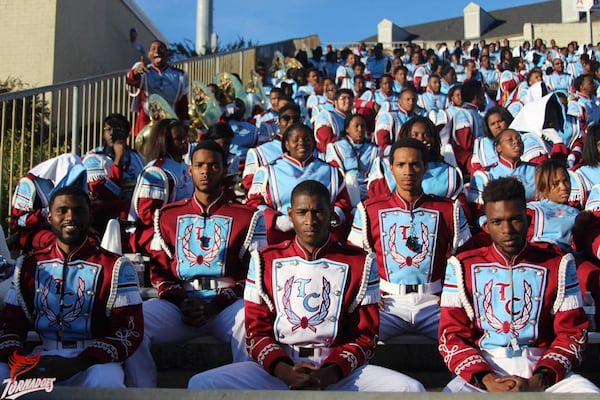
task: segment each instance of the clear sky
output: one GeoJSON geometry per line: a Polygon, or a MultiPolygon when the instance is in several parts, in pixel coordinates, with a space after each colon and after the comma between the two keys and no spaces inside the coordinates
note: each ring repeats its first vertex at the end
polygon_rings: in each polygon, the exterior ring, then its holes
{"type": "MultiPolygon", "coordinates": [[[[385,18],[389,19],[399,26],[407,26],[421,23],[462,16],[464,7],[469,4],[469,0],[271,0],[213,0],[214,9],[213,24],[222,46],[235,41],[240,37],[261,44],[266,44],[287,39],[318,34],[322,43],[333,43],[354,42],[376,34],[378,22],[385,18]]],[[[155,24],[171,42],[183,42],[187,39],[196,42],[196,0],[135,0],[155,24]]],[[[543,0],[478,0],[477,4],[487,11],[512,7],[518,5],[538,3],[543,0]]]]}

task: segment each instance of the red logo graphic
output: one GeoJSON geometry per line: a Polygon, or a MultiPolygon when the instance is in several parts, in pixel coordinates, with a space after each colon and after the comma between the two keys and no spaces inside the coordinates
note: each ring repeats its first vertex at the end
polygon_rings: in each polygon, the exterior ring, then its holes
{"type": "Polygon", "coordinates": [[[27,356],[20,355],[15,351],[9,358],[8,363],[10,370],[10,379],[11,383],[14,383],[17,377],[30,371],[36,367],[39,362],[41,358],[41,352],[35,355],[27,356]]]}
{"type": "Polygon", "coordinates": [[[34,392],[43,390],[49,393],[53,390],[55,378],[28,378],[20,380],[16,378],[32,370],[37,366],[41,358],[41,353],[30,356],[19,355],[16,351],[9,357],[8,363],[10,370],[10,378],[3,381],[6,386],[3,391],[0,399],[6,399],[13,400],[18,398],[23,395],[34,392]]]}

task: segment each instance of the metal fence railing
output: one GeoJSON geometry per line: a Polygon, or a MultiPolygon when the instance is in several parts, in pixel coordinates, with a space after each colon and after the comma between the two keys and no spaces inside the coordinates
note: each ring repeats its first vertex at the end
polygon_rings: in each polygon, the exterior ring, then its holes
{"type": "MultiPolygon", "coordinates": [[[[34,166],[47,159],[68,152],[81,155],[102,143],[102,121],[108,114],[117,112],[127,116],[132,123],[137,116],[131,111],[131,101],[125,82],[126,70],[65,83],[21,91],[0,94],[0,163],[1,167],[0,198],[0,208],[1,224],[6,227],[6,219],[10,214],[11,199],[17,180],[34,166]]],[[[206,83],[211,82],[218,71],[237,73],[244,82],[248,82],[257,59],[270,62],[275,50],[301,48],[301,44],[308,44],[314,47],[318,41],[318,36],[311,36],[306,38],[294,39],[251,48],[193,58],[173,64],[188,73],[190,85],[194,80],[200,80],[206,83]]]]}
{"type": "MultiPolygon", "coordinates": [[[[0,94],[0,163],[2,167],[0,189],[0,213],[2,217],[2,225],[6,226],[5,217],[9,216],[11,197],[18,179],[38,163],[61,154],[69,152],[80,155],[101,144],[102,138],[102,121],[108,114],[116,112],[126,116],[133,122],[137,116],[131,111],[131,101],[125,82],[125,70],[109,74],[60,84],[22,91],[0,94]]],[[[251,63],[250,69],[254,66],[254,57],[241,51],[224,54],[219,54],[191,59],[174,64],[188,73],[190,82],[194,80],[211,81],[218,71],[236,72],[243,77],[245,63],[251,63]]]]}

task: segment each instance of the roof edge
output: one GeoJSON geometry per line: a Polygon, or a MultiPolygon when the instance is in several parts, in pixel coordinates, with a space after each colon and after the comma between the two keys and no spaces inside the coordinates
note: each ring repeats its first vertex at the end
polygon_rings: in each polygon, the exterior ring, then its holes
{"type": "Polygon", "coordinates": [[[152,21],[144,11],[137,4],[134,0],[120,0],[134,15],[140,19],[140,20],[157,39],[163,42],[168,44],[170,43],[168,39],[152,21]]]}

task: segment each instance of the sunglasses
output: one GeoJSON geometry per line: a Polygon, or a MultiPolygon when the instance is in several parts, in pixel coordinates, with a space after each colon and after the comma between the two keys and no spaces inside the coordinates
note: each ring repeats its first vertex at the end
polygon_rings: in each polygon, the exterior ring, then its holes
{"type": "Polygon", "coordinates": [[[289,122],[290,120],[296,123],[300,121],[300,116],[294,115],[283,115],[279,117],[281,121],[289,122]]]}

